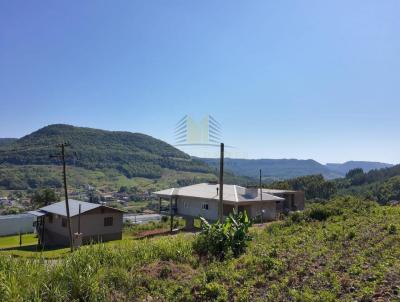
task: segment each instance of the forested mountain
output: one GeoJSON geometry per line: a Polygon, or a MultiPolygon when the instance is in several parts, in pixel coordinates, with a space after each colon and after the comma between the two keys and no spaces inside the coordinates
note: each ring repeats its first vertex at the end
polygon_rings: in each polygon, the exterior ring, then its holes
{"type": "Polygon", "coordinates": [[[47,126],[29,135],[23,137],[0,149],[0,162],[16,165],[46,165],[58,163],[58,158],[51,157],[60,152],[56,145],[63,142],[67,142],[71,145],[66,149],[68,164],[88,169],[107,168],[115,168],[129,177],[141,176],[145,177],[156,178],[160,176],[162,168],[185,171],[198,172],[208,172],[209,168],[204,163],[191,159],[190,156],[162,141],[147,135],[136,133],[113,131],[108,131],[60,124],[47,126]]]}
{"type": "Polygon", "coordinates": [[[12,143],[18,139],[14,138],[0,138],[0,147],[8,145],[12,143]]]}
{"type": "Polygon", "coordinates": [[[341,164],[339,163],[327,163],[326,165],[330,170],[335,171],[339,173],[344,175],[353,169],[359,168],[363,169],[364,172],[369,172],[370,170],[386,168],[394,166],[391,164],[383,163],[379,162],[357,161],[349,161],[341,164]]]}
{"type": "Polygon", "coordinates": [[[326,180],[320,175],[311,175],[275,182],[269,185],[269,187],[298,190],[303,190],[306,194],[306,198],[310,200],[315,199],[328,199],[335,195],[351,195],[360,196],[367,199],[374,200],[382,204],[385,204],[393,200],[400,201],[400,164],[392,167],[374,170],[365,173],[362,169],[358,168],[349,171],[344,178],[340,178],[332,180],[326,180]]]}
{"type": "MultiPolygon", "coordinates": [[[[19,139],[0,145],[0,163],[3,168],[0,172],[0,187],[10,187],[4,184],[15,176],[6,173],[6,167],[24,167],[17,170],[19,174],[24,173],[30,167],[41,167],[61,164],[59,159],[53,156],[61,153],[57,145],[63,142],[69,143],[66,152],[67,163],[70,167],[81,168],[90,171],[115,171],[111,174],[119,173],[127,178],[140,177],[151,179],[159,179],[167,170],[210,175],[211,170],[205,163],[193,159],[185,153],[162,141],[145,134],[115,131],[108,131],[89,128],[77,127],[62,124],[58,124],[45,127],[19,139]]],[[[29,173],[32,177],[35,173],[29,173]]],[[[23,179],[25,175],[20,175],[23,179]]]]}
{"type": "MultiPolygon", "coordinates": [[[[226,169],[229,170],[238,175],[253,177],[258,177],[259,173],[259,169],[262,169],[262,178],[267,181],[283,179],[288,179],[301,176],[319,174],[323,175],[326,179],[331,179],[344,176],[343,174],[329,170],[328,168],[314,160],[282,159],[241,159],[227,158],[224,160],[226,169]]],[[[201,158],[201,160],[213,167],[218,167],[219,163],[219,159],[211,158],[201,158]]]]}

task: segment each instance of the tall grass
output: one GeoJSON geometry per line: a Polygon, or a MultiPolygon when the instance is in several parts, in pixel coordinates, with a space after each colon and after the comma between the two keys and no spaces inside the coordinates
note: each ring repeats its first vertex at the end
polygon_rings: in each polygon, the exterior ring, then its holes
{"type": "Polygon", "coordinates": [[[197,260],[193,255],[191,240],[190,236],[184,235],[179,235],[172,238],[149,239],[140,241],[124,240],[117,245],[99,244],[82,248],[67,256],[63,259],[49,261],[41,259],[33,259],[29,260],[4,256],[0,257],[0,301],[70,301],[74,300],[81,301],[104,301],[110,299],[110,288],[115,287],[116,279],[130,278],[140,267],[156,260],[169,261],[180,263],[194,264],[197,260]]]}
{"type": "Polygon", "coordinates": [[[197,258],[192,248],[193,235],[180,235],[134,241],[126,240],[112,244],[102,244],[85,247],[59,260],[23,259],[0,256],[0,301],[206,301],[370,301],[374,300],[399,301],[400,260],[400,207],[381,207],[374,203],[352,198],[340,198],[323,205],[313,205],[298,217],[290,217],[285,221],[274,223],[265,228],[255,228],[251,230],[253,238],[244,254],[237,258],[226,258],[222,262],[197,258]]]}

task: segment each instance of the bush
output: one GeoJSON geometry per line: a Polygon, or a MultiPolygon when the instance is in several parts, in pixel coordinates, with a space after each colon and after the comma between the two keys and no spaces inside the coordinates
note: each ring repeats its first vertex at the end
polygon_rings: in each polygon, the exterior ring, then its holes
{"type": "Polygon", "coordinates": [[[323,206],[318,205],[311,208],[308,212],[308,217],[314,220],[323,221],[330,217],[332,215],[332,211],[328,208],[323,206]]]}
{"type": "Polygon", "coordinates": [[[292,223],[298,223],[304,220],[304,215],[303,213],[299,211],[294,211],[296,212],[290,212],[289,214],[289,218],[292,223]]]}
{"type": "Polygon", "coordinates": [[[202,297],[207,301],[223,302],[228,300],[228,294],[226,290],[223,285],[220,284],[215,282],[210,282],[212,283],[207,283],[202,291],[202,297]]]}
{"type": "Polygon", "coordinates": [[[241,255],[245,250],[248,242],[251,238],[248,233],[249,228],[251,224],[246,212],[242,213],[234,213],[229,215],[223,223],[217,222],[210,224],[203,218],[201,217],[201,223],[202,231],[197,237],[193,244],[194,250],[201,256],[205,256],[210,255],[221,260],[225,258],[229,251],[231,251],[235,257],[241,255]]]}
{"type": "Polygon", "coordinates": [[[389,227],[389,231],[388,229],[389,234],[390,234],[392,235],[397,233],[397,227],[395,225],[391,224],[389,227]]]}

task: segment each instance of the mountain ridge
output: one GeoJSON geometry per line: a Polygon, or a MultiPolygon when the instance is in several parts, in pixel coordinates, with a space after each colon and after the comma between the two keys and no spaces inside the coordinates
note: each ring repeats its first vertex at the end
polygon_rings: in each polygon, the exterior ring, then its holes
{"type": "MultiPolygon", "coordinates": [[[[366,172],[376,169],[391,167],[395,165],[385,163],[362,161],[350,161],[343,163],[332,163],[325,165],[318,162],[312,159],[300,160],[302,159],[252,159],[224,158],[225,168],[238,175],[250,177],[258,177],[260,168],[262,171],[262,176],[264,180],[271,180],[288,179],[302,176],[319,174],[323,175],[325,179],[331,179],[344,177],[349,170],[356,168],[361,168],[366,172]]],[[[217,169],[219,162],[219,158],[198,158],[198,159],[217,169]]]]}

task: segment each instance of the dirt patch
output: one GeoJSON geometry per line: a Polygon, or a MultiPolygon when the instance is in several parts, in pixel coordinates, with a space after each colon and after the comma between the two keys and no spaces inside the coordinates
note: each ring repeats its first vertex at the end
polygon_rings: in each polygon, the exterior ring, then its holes
{"type": "Polygon", "coordinates": [[[135,237],[140,239],[141,238],[154,237],[152,236],[165,235],[170,234],[170,230],[166,229],[154,229],[152,230],[147,230],[136,233],[135,232],[135,237]]]}
{"type": "Polygon", "coordinates": [[[189,265],[185,264],[175,263],[171,261],[158,261],[147,265],[141,270],[143,273],[154,278],[169,279],[180,281],[190,281],[197,272],[189,265]]]}

